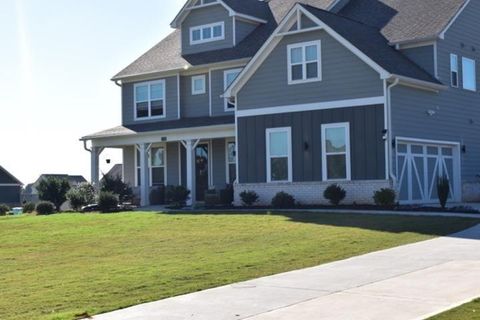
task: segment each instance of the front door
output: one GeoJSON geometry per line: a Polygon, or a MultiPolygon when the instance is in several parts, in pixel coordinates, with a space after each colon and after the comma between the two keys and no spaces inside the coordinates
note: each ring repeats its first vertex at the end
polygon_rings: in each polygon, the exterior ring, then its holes
{"type": "Polygon", "coordinates": [[[209,151],[208,144],[199,144],[195,149],[196,187],[196,201],[204,201],[205,197],[205,193],[208,189],[209,185],[209,151]]]}

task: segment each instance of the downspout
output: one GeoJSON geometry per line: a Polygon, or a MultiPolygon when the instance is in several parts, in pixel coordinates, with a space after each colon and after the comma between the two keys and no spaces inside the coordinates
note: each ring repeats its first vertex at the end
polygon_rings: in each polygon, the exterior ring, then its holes
{"type": "Polygon", "coordinates": [[[84,148],[85,150],[91,153],[93,151],[87,147],[87,140],[83,140],[84,148]]]}
{"type": "Polygon", "coordinates": [[[399,84],[400,80],[397,78],[394,82],[387,87],[387,110],[388,130],[387,134],[388,138],[388,146],[389,168],[389,175],[393,182],[394,186],[396,186],[397,177],[393,171],[393,145],[392,147],[393,140],[392,142],[393,136],[392,123],[391,100],[391,89],[399,84]]]}

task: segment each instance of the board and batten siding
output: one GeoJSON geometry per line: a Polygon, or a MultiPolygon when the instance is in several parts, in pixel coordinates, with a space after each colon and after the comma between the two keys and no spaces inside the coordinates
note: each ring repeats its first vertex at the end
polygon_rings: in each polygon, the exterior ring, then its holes
{"type": "Polygon", "coordinates": [[[22,187],[20,186],[0,186],[0,203],[3,203],[11,205],[17,205],[21,203],[21,191],[22,187]]]}
{"type": "Polygon", "coordinates": [[[462,178],[464,182],[478,182],[476,175],[480,173],[480,145],[479,141],[480,125],[480,21],[480,1],[471,1],[467,7],[447,32],[444,40],[439,40],[437,44],[437,52],[439,80],[449,88],[436,94],[401,86],[393,87],[392,92],[392,115],[393,135],[398,136],[457,142],[466,146],[466,152],[461,154],[462,178]],[[467,57],[476,60],[477,76],[477,92],[462,90],[461,57],[467,57]],[[459,88],[451,88],[450,83],[450,53],[458,54],[459,60],[459,88]],[[435,115],[429,116],[427,111],[433,111],[435,115]],[[473,52],[472,47],[477,48],[473,52]]]}
{"type": "Polygon", "coordinates": [[[182,54],[185,55],[197,53],[206,51],[224,49],[233,47],[233,19],[229,15],[228,11],[221,5],[208,6],[208,7],[192,9],[181,25],[182,33],[182,54]],[[190,28],[193,27],[215,23],[224,21],[224,40],[221,40],[198,44],[190,45],[190,28]]]}
{"type": "Polygon", "coordinates": [[[299,112],[238,118],[238,150],[240,183],[266,183],[266,129],[280,127],[291,127],[292,143],[293,182],[315,182],[322,181],[322,159],[321,128],[322,124],[346,122],[350,123],[351,166],[352,180],[380,180],[385,179],[385,143],[383,139],[384,121],[384,105],[356,107],[299,112]]]}
{"type": "Polygon", "coordinates": [[[198,74],[190,76],[181,76],[180,84],[181,90],[181,118],[205,117],[209,117],[209,77],[208,73],[204,74],[198,74]],[[205,76],[205,86],[206,90],[204,94],[192,95],[192,77],[196,76],[205,76]]]}
{"type": "Polygon", "coordinates": [[[140,123],[168,121],[178,119],[178,101],[177,78],[178,77],[174,76],[170,77],[152,80],[152,81],[161,80],[165,80],[166,105],[165,107],[166,117],[158,119],[143,119],[135,121],[135,116],[134,89],[135,83],[122,83],[122,124],[127,125],[140,123]]]}
{"type": "Polygon", "coordinates": [[[378,73],[324,31],[310,31],[303,33],[286,36],[273,50],[239,92],[237,96],[237,109],[241,110],[290,105],[372,97],[383,96],[383,83],[378,73]],[[309,83],[289,85],[288,78],[287,45],[312,41],[321,40],[321,47],[322,81],[309,83]]]}

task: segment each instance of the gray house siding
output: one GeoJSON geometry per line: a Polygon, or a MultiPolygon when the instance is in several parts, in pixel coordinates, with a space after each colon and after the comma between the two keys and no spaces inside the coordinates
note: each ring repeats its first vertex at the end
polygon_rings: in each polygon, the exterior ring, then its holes
{"type": "MultiPolygon", "coordinates": [[[[134,100],[134,83],[126,83],[122,84],[122,124],[126,125],[150,122],[159,122],[173,120],[178,119],[178,105],[177,76],[165,78],[166,106],[166,117],[161,119],[147,120],[141,120],[135,121],[134,118],[135,107],[134,100]]],[[[161,80],[160,78],[155,80],[161,80]]]]}
{"type": "Polygon", "coordinates": [[[179,151],[180,143],[176,142],[167,143],[167,184],[170,185],[179,185],[180,181],[179,182],[180,177],[179,158],[179,151]]]}
{"type": "Polygon", "coordinates": [[[212,116],[221,116],[234,113],[231,111],[225,111],[225,100],[221,96],[224,92],[224,72],[228,70],[243,68],[242,66],[237,66],[239,67],[234,67],[211,71],[211,90],[212,112],[212,116]]]}
{"type": "Polygon", "coordinates": [[[434,51],[433,45],[428,45],[426,46],[418,47],[414,48],[410,48],[401,50],[405,55],[421,67],[435,77],[434,51]]]}
{"type": "Polygon", "coordinates": [[[233,18],[229,16],[228,12],[221,4],[207,7],[195,9],[191,11],[182,24],[182,54],[186,55],[201,52],[226,48],[233,47],[233,18]],[[223,40],[209,42],[201,44],[190,45],[190,28],[207,24],[215,23],[218,22],[224,22],[224,31],[225,39],[223,40]]]}
{"type": "Polygon", "coordinates": [[[352,180],[372,180],[385,179],[385,144],[381,134],[384,128],[384,105],[371,106],[311,111],[238,118],[239,133],[238,137],[239,167],[240,183],[266,183],[266,129],[278,127],[291,127],[292,132],[293,182],[305,182],[322,181],[321,124],[344,122],[350,122],[351,162],[352,180]]]}
{"type": "Polygon", "coordinates": [[[226,184],[226,168],[225,139],[216,139],[212,141],[212,149],[211,147],[213,153],[212,158],[212,165],[213,173],[212,180],[214,185],[217,190],[223,189],[226,184]]]}
{"type": "Polygon", "coordinates": [[[393,132],[395,136],[404,136],[418,138],[458,142],[466,146],[466,153],[461,153],[461,170],[463,182],[478,181],[476,175],[480,173],[480,145],[478,138],[480,130],[480,96],[478,92],[467,91],[462,89],[461,57],[476,59],[477,73],[477,86],[480,88],[480,36],[480,2],[473,0],[458,18],[445,35],[445,40],[438,40],[437,54],[439,79],[445,84],[449,86],[448,90],[435,94],[404,87],[395,87],[392,91],[392,112],[393,132]],[[459,88],[450,88],[450,53],[458,54],[460,63],[459,88]],[[436,113],[432,116],[426,115],[428,110],[432,110],[436,113]],[[472,47],[478,48],[472,52],[472,47]]]}
{"type": "Polygon", "coordinates": [[[287,105],[330,101],[371,97],[376,96],[383,96],[383,83],[378,73],[362,61],[346,48],[330,36],[325,31],[312,31],[307,33],[287,36],[281,41],[237,95],[237,108],[240,110],[287,105]],[[302,84],[288,85],[287,45],[316,40],[321,40],[322,64],[322,81],[302,84]]]}
{"type": "Polygon", "coordinates": [[[20,204],[20,202],[21,186],[0,186],[0,203],[11,205],[16,205],[20,204]]]}
{"type": "Polygon", "coordinates": [[[236,19],[235,22],[236,44],[240,43],[245,38],[258,27],[258,24],[251,23],[236,19]]]}
{"type": "Polygon", "coordinates": [[[124,177],[124,182],[129,184],[130,186],[135,187],[135,177],[136,173],[135,162],[135,147],[133,146],[123,147],[123,156],[124,174],[123,179],[124,177]]]}
{"type": "Polygon", "coordinates": [[[180,81],[181,83],[181,118],[204,117],[209,116],[209,90],[208,86],[209,82],[209,78],[208,74],[200,74],[192,76],[182,76],[180,81]],[[204,75],[206,80],[205,84],[206,88],[206,93],[204,94],[192,95],[192,77],[200,75],[204,75]]]}

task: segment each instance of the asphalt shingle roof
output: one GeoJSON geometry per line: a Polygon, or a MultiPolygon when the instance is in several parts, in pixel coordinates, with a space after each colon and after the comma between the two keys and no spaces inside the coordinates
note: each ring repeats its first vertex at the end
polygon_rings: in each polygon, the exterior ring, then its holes
{"type": "Polygon", "coordinates": [[[21,182],[15,177],[5,169],[1,166],[0,167],[0,184],[22,184],[22,182],[21,182]]]}

